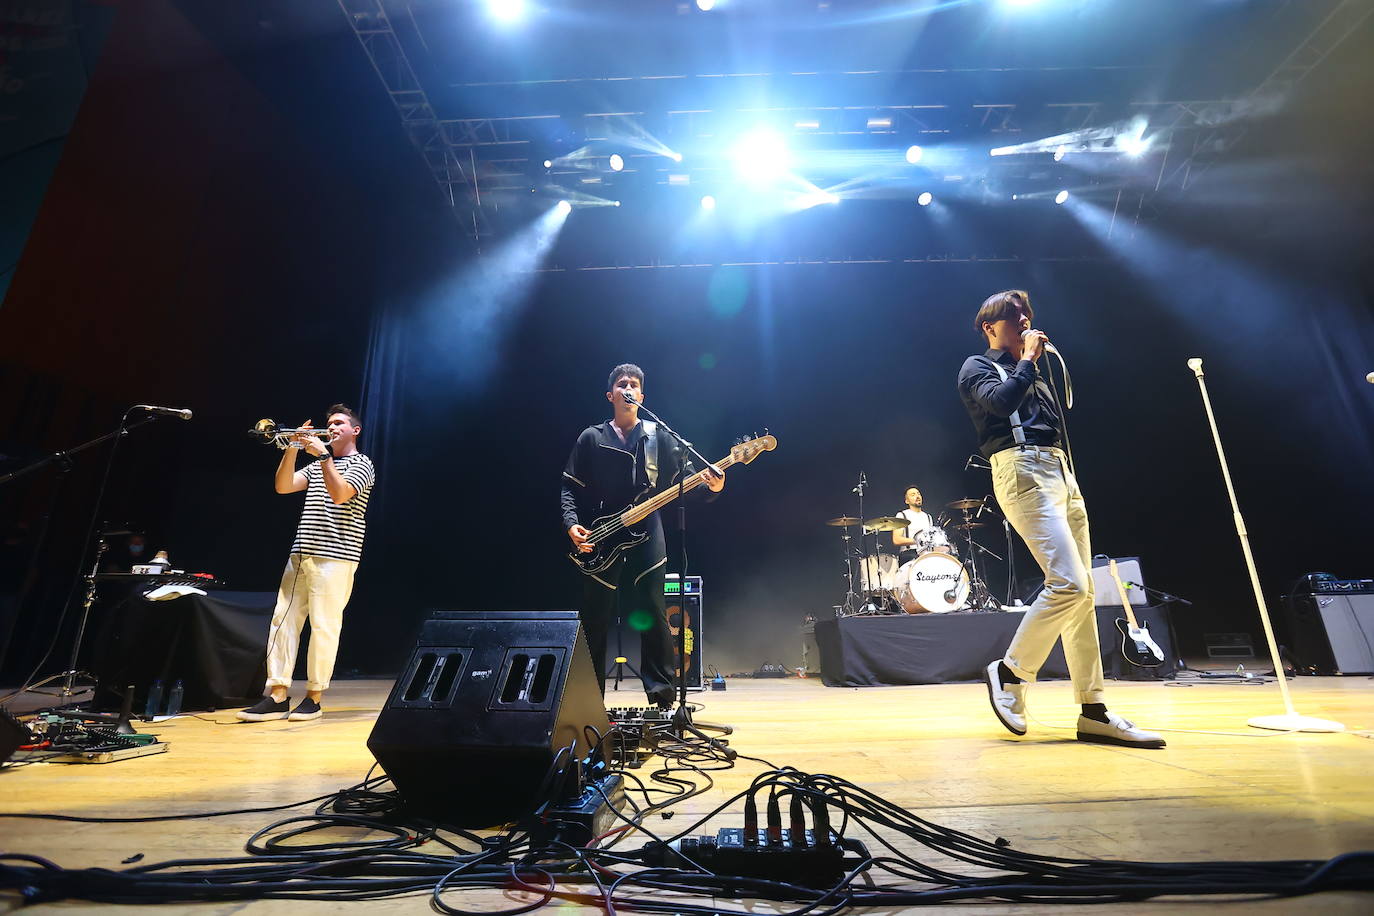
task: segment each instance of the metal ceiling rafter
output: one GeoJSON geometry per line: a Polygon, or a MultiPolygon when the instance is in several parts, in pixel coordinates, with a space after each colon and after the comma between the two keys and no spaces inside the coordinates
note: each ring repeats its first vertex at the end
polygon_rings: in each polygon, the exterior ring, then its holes
{"type": "Polygon", "coordinates": [[[419,152],[450,206],[475,237],[481,234],[480,194],[471,149],[453,142],[439,118],[411,64],[381,0],[336,0],[395,108],[407,137],[419,152]]]}

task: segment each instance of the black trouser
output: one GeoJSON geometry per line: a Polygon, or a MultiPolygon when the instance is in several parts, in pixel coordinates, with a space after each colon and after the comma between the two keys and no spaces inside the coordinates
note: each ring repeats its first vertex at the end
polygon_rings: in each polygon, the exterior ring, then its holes
{"type": "Polygon", "coordinates": [[[581,618],[601,691],[604,697],[608,635],[618,616],[634,631],[639,631],[641,649],[639,671],[649,701],[656,701],[655,692],[673,685],[674,658],[672,637],[667,624],[664,586],[666,567],[662,529],[656,527],[647,540],[627,551],[603,572],[585,578],[581,618]]]}

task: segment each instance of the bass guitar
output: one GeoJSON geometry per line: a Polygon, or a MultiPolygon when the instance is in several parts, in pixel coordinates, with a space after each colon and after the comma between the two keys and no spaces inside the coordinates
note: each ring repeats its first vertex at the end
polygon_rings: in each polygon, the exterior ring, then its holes
{"type": "MultiPolygon", "coordinates": [[[[689,492],[705,482],[706,470],[692,474],[685,480],[680,488],[675,484],[640,502],[636,502],[617,512],[601,516],[583,525],[592,533],[585,543],[593,548],[591,552],[570,551],[569,557],[584,574],[593,575],[605,570],[625,551],[643,542],[648,537],[648,528],[642,524],[649,516],[674,500],[682,492],[689,492]]],[[[762,452],[774,450],[777,444],[775,436],[767,435],[759,438],[747,439],[734,446],[729,455],[714,465],[722,471],[734,464],[749,464],[762,452]]]]}
{"type": "Polygon", "coordinates": [[[1127,589],[1119,576],[1116,561],[1112,558],[1109,562],[1109,571],[1116,584],[1125,615],[1125,619],[1118,618],[1114,623],[1122,636],[1121,654],[1128,662],[1139,667],[1154,668],[1164,663],[1164,654],[1149,632],[1147,627],[1138,624],[1133,612],[1127,589]]]}

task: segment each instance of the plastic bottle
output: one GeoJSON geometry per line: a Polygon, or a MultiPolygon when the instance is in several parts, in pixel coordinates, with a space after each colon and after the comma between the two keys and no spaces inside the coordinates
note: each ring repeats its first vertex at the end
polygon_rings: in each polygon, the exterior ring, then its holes
{"type": "Polygon", "coordinates": [[[167,706],[165,714],[168,718],[176,716],[180,713],[184,694],[183,681],[178,679],[174,684],[168,696],[167,706]]]}
{"type": "Polygon", "coordinates": [[[147,699],[145,709],[145,718],[151,719],[161,713],[163,693],[163,684],[160,679],[156,679],[148,690],[147,699]]]}

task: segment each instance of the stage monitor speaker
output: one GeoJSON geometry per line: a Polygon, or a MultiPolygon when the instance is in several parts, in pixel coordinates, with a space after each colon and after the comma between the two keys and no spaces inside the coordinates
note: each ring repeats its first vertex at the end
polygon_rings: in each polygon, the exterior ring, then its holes
{"type": "Polygon", "coordinates": [[[572,611],[436,611],[423,623],[415,648],[378,718],[366,744],[401,794],[409,812],[429,820],[460,827],[487,827],[520,819],[544,801],[549,773],[564,764],[568,746],[580,757],[589,750],[590,728],[604,736],[610,728],[578,614],[572,611]]]}
{"type": "Polygon", "coordinates": [[[0,763],[7,761],[15,752],[28,739],[29,735],[27,728],[19,722],[7,708],[0,706],[0,763]]]}
{"type": "Polygon", "coordinates": [[[1287,605],[1286,622],[1290,647],[1299,672],[1323,675],[1374,674],[1374,594],[1314,594],[1295,596],[1287,605]]]}

